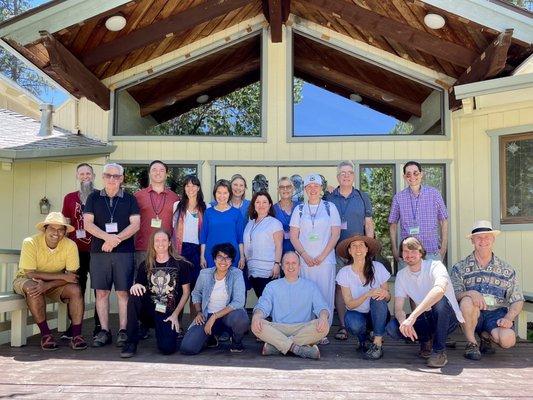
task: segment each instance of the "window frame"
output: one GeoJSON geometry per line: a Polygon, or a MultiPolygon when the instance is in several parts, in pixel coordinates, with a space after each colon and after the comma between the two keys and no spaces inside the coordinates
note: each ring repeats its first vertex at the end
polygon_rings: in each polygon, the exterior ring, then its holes
{"type": "Polygon", "coordinates": [[[502,184],[501,161],[500,156],[500,138],[513,135],[533,133],[533,124],[528,124],[495,129],[485,131],[490,138],[491,144],[491,169],[492,175],[495,179],[491,183],[492,222],[494,228],[504,231],[524,231],[533,230],[533,222],[502,222],[502,204],[501,200],[502,184]]]}

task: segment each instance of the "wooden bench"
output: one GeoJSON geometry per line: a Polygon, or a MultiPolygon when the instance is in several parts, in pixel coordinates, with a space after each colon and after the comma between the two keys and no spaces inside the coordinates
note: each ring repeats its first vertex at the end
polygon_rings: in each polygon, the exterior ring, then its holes
{"type": "MultiPolygon", "coordinates": [[[[4,293],[0,293],[0,312],[11,312],[11,347],[19,347],[24,346],[27,342],[27,329],[28,309],[25,298],[22,296],[9,291],[4,293]]],[[[67,330],[68,310],[67,304],[58,302],[57,321],[57,327],[60,332],[67,330]]],[[[54,303],[50,301],[47,303],[54,303]]]]}
{"type": "Polygon", "coordinates": [[[527,324],[528,320],[527,317],[527,313],[533,313],[533,293],[524,292],[524,297],[525,299],[523,309],[519,315],[517,319],[516,330],[519,337],[523,339],[527,339],[527,324]]]}

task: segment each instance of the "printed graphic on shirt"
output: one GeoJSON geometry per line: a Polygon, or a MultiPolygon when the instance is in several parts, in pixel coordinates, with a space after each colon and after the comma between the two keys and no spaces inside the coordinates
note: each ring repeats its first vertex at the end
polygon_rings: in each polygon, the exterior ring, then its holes
{"type": "Polygon", "coordinates": [[[178,274],[178,270],[174,268],[170,269],[155,269],[150,277],[150,291],[152,294],[152,299],[154,303],[166,304],[168,310],[174,309],[176,304],[175,291],[178,274]]]}

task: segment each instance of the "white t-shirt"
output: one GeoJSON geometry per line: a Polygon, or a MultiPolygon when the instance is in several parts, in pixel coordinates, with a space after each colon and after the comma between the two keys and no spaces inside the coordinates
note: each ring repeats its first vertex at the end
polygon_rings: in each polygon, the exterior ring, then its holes
{"type": "MultiPolygon", "coordinates": [[[[388,281],[391,275],[381,263],[373,260],[374,276],[374,281],[365,287],[363,283],[357,274],[352,270],[352,266],[348,265],[342,268],[338,273],[335,281],[341,286],[349,288],[353,298],[356,299],[373,289],[378,288],[384,283],[388,281]]],[[[370,310],[370,299],[366,299],[365,301],[353,310],[363,313],[368,313],[370,310]]]]}
{"type": "Polygon", "coordinates": [[[464,322],[464,319],[455,296],[452,283],[446,268],[442,262],[437,260],[422,260],[421,271],[413,273],[408,266],[400,270],[397,274],[395,284],[395,297],[410,298],[414,301],[417,306],[419,305],[434,286],[439,285],[446,284],[445,295],[453,309],[459,322],[464,322]]]}
{"type": "Polygon", "coordinates": [[[208,313],[214,313],[224,309],[229,302],[229,297],[226,286],[226,277],[219,281],[215,279],[215,284],[212,291],[207,308],[208,313]]]}
{"type": "Polygon", "coordinates": [[[275,244],[273,236],[275,232],[283,232],[282,222],[271,216],[267,216],[257,223],[251,219],[246,226],[243,234],[244,250],[249,272],[249,276],[267,278],[271,276],[272,271],[275,261],[281,261],[275,259],[275,244]]]}
{"type": "MultiPolygon", "coordinates": [[[[297,206],[294,210],[291,217],[290,226],[300,228],[299,239],[304,249],[311,257],[315,257],[319,256],[326,246],[331,236],[331,227],[341,227],[340,217],[336,207],[333,203],[325,201],[321,200],[318,205],[310,205],[307,203],[303,203],[302,215],[300,219],[300,206],[297,206]],[[329,203],[329,216],[325,204],[329,203]]],[[[334,251],[333,249],[322,263],[335,264],[336,262],[334,251]]],[[[300,259],[303,266],[307,266],[303,258],[300,259]]]]}
{"type": "MultiPolygon", "coordinates": [[[[198,219],[196,215],[196,217],[191,213],[187,210],[184,220],[183,242],[199,244],[199,238],[198,219]]],[[[173,213],[175,213],[178,207],[179,201],[176,201],[173,206],[173,213]]],[[[209,208],[211,206],[208,204],[206,204],[206,208],[209,208]]],[[[175,228],[174,223],[172,228],[175,228]]]]}

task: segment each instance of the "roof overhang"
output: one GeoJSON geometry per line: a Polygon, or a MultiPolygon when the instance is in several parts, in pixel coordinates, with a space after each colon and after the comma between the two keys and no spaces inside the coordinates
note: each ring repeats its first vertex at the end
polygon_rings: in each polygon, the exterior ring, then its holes
{"type": "Polygon", "coordinates": [[[52,148],[42,149],[20,150],[0,149],[0,159],[4,162],[12,162],[17,161],[50,158],[68,158],[80,156],[108,156],[116,150],[117,146],[109,144],[105,146],[83,147],[75,147],[56,149],[52,148]]]}

